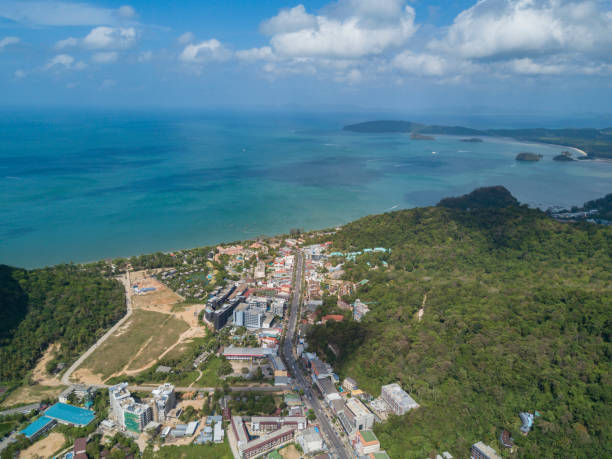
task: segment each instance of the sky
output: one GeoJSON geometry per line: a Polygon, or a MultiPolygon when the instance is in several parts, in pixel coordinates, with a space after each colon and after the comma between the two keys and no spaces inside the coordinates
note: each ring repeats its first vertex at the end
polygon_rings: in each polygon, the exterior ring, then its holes
{"type": "Polygon", "coordinates": [[[612,113],[612,0],[410,0],[340,0],[294,1],[248,0],[117,1],[78,2],[47,0],[0,0],[0,107],[28,106],[121,107],[360,107],[366,109],[423,110],[447,107],[453,110],[477,110],[482,106],[494,111],[592,113],[612,113]]]}

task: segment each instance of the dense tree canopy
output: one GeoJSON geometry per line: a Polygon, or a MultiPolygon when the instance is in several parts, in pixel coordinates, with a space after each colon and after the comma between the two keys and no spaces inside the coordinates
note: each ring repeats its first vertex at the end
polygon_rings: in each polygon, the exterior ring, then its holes
{"type": "Polygon", "coordinates": [[[105,278],[93,268],[70,265],[59,265],[53,267],[29,271],[0,265],[0,354],[0,381],[14,381],[23,377],[35,364],[50,344],[60,343],[59,352],[54,361],[68,363],[74,360],[125,313],[125,300],[123,287],[118,281],[105,278]]]}
{"type": "Polygon", "coordinates": [[[348,301],[358,298],[370,303],[370,311],[361,322],[330,323],[311,329],[308,342],[343,375],[354,377],[363,388],[377,396],[381,385],[397,381],[421,404],[421,408],[401,417],[393,417],[375,428],[382,445],[393,458],[425,457],[448,449],[455,457],[467,457],[471,443],[481,440],[500,450],[497,438],[502,429],[509,429],[518,447],[515,457],[530,458],[577,457],[612,457],[612,379],[610,371],[612,320],[612,228],[589,224],[563,224],[550,219],[542,212],[519,206],[475,209],[469,210],[439,207],[414,209],[366,217],[343,227],[334,237],[334,250],[347,251],[379,246],[393,249],[390,254],[376,255],[385,259],[389,267],[377,262],[373,255],[365,254],[344,265],[346,278],[355,282],[368,279],[348,301]],[[541,414],[529,436],[520,435],[519,411],[536,411],[541,414]],[[336,357],[327,345],[333,343],[342,351],[336,357]],[[424,305],[421,321],[416,312],[424,305]]]}

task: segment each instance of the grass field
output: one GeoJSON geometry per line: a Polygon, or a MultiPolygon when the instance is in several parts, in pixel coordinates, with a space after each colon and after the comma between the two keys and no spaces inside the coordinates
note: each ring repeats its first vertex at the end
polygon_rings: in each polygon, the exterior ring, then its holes
{"type": "Polygon", "coordinates": [[[144,451],[143,459],[173,459],[177,458],[182,459],[198,459],[202,458],[207,459],[233,459],[233,455],[230,448],[226,436],[224,443],[219,444],[197,445],[175,446],[164,446],[158,452],[153,452],[149,449],[144,451]]]}
{"type": "Polygon", "coordinates": [[[181,334],[189,327],[186,323],[169,315],[151,311],[135,310],[127,323],[121,327],[110,337],[83,363],[83,367],[94,373],[100,374],[105,379],[115,373],[120,372],[127,364],[131,368],[136,369],[148,364],[153,361],[170,345],[176,342],[181,334]]]}
{"type": "Polygon", "coordinates": [[[220,386],[224,383],[219,377],[217,373],[221,365],[221,359],[215,356],[211,356],[206,362],[205,367],[202,371],[202,376],[196,381],[195,385],[201,387],[213,387],[220,386]]]}
{"type": "Polygon", "coordinates": [[[0,405],[3,408],[21,404],[25,404],[37,402],[47,398],[54,399],[57,397],[66,386],[45,386],[36,384],[31,386],[28,385],[24,385],[11,392],[3,401],[0,405]]]}

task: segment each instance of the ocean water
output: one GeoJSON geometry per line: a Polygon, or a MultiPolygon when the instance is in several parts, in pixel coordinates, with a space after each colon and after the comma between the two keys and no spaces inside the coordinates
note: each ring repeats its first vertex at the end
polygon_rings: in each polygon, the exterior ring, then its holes
{"type": "Polygon", "coordinates": [[[355,120],[339,115],[328,116],[250,113],[132,113],[127,112],[0,112],[0,263],[26,267],[35,267],[69,261],[79,262],[211,244],[285,232],[293,228],[313,229],[335,226],[372,213],[433,204],[443,197],[464,194],[479,186],[505,185],[520,201],[543,208],[576,205],[612,192],[612,162],[587,161],[568,163],[551,161],[562,149],[558,146],[525,144],[505,139],[484,139],[484,143],[464,143],[458,137],[438,136],[435,141],[412,140],[405,134],[360,134],[341,131],[342,125],[355,120]],[[533,151],[545,156],[539,163],[518,163],[513,159],[520,151],[533,151]]]}

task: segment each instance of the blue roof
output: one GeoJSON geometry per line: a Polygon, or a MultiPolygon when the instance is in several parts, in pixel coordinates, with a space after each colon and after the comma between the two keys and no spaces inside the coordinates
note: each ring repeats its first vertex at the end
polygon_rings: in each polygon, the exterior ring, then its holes
{"type": "Polygon", "coordinates": [[[84,426],[90,423],[95,417],[95,412],[68,404],[60,403],[56,403],[45,411],[45,416],[55,419],[59,421],[79,426],[84,426]]]}
{"type": "Polygon", "coordinates": [[[37,419],[30,424],[24,429],[20,432],[28,438],[32,438],[34,436],[47,426],[50,423],[54,422],[54,420],[46,416],[42,416],[37,419]]]}

